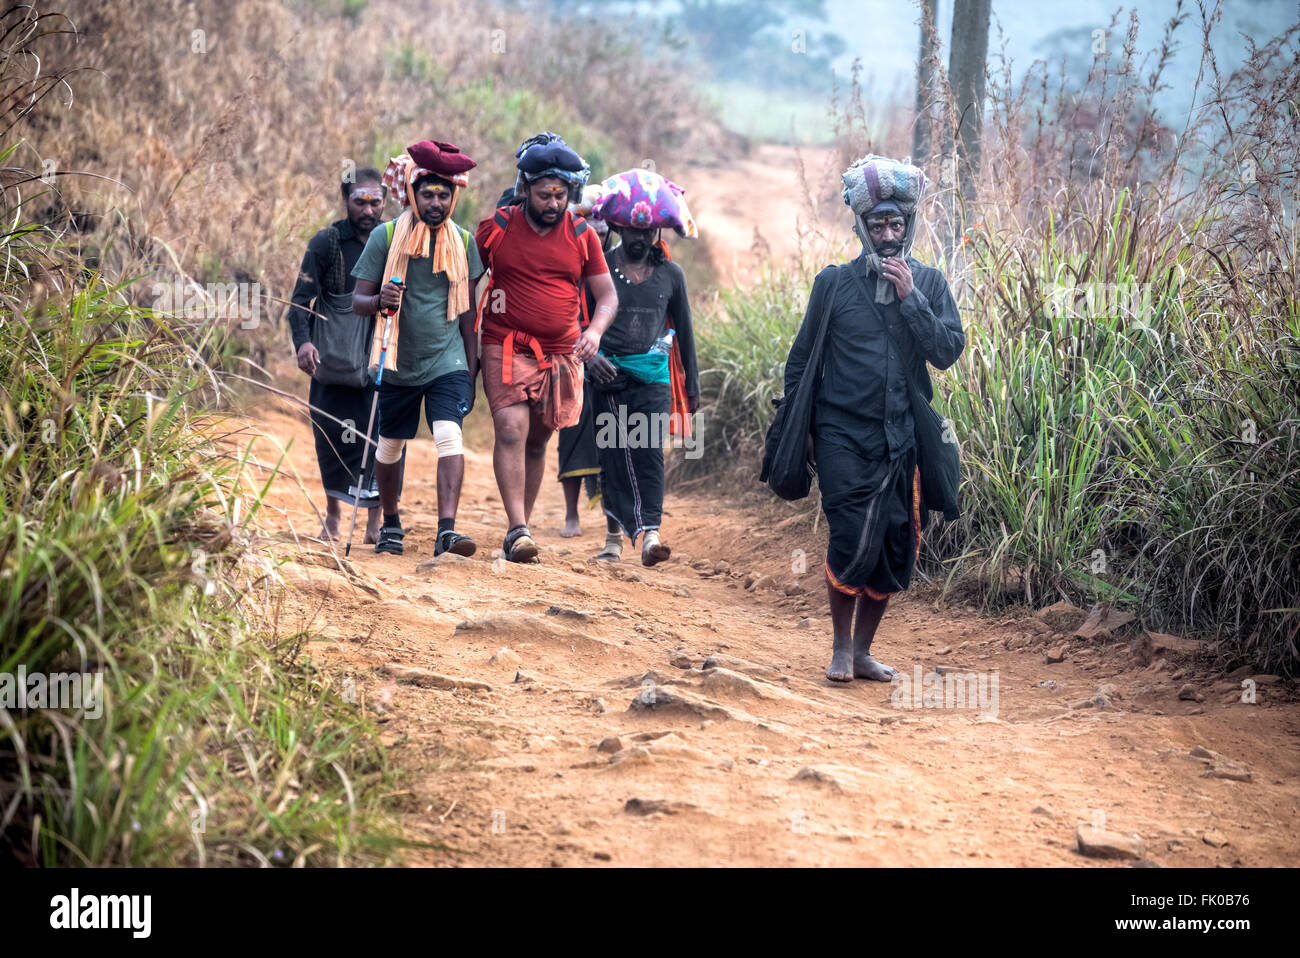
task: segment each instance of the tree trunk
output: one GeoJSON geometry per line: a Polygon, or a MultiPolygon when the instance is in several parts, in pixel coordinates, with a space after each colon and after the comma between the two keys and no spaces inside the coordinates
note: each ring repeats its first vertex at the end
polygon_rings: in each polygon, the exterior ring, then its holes
{"type": "Polygon", "coordinates": [[[941,119],[936,123],[937,79],[937,32],[938,0],[918,0],[921,10],[920,43],[917,73],[916,106],[916,117],[913,135],[913,162],[924,169],[927,168],[936,129],[940,128],[941,119]]]}
{"type": "Polygon", "coordinates": [[[973,201],[975,180],[978,174],[985,88],[985,75],[991,7],[991,0],[962,0],[954,5],[949,66],[949,79],[956,113],[957,129],[955,137],[957,172],[961,201],[967,206],[973,201]]]}

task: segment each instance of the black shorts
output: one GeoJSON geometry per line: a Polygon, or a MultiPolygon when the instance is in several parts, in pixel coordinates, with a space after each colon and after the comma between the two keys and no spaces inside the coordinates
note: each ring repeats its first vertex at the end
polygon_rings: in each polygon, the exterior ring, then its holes
{"type": "Polygon", "coordinates": [[[460,426],[468,410],[471,383],[468,371],[455,370],[420,386],[409,386],[381,382],[378,388],[379,434],[382,438],[408,440],[415,438],[418,429],[421,398],[424,402],[426,419],[431,431],[434,421],[451,421],[460,426]]]}

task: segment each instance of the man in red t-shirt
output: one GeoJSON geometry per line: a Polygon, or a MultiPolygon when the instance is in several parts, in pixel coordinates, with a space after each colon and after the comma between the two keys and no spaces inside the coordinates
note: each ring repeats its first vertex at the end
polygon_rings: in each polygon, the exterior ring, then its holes
{"type": "Polygon", "coordinates": [[[484,389],[494,420],[494,469],[509,525],[502,553],[510,561],[531,561],[539,552],[526,526],[541,484],[547,445],[552,431],[578,423],[582,409],[583,364],[597,354],[601,336],[617,312],[617,296],[595,231],[567,210],[575,184],[585,181],[585,164],[570,150],[582,172],[566,170],[563,158],[555,160],[555,141],[548,142],[547,167],[529,172],[529,151],[521,151],[519,193],[523,206],[503,208],[480,224],[475,238],[493,275],[483,310],[481,361],[484,389]],[[597,305],[586,330],[580,328],[582,284],[589,286],[597,305]]]}

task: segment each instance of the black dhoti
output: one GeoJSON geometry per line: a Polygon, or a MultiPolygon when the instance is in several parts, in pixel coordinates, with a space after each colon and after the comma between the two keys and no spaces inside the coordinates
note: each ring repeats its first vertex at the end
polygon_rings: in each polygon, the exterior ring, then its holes
{"type": "MultiPolygon", "coordinates": [[[[309,398],[315,446],[322,486],[327,496],[352,506],[365,446],[364,433],[369,420],[374,392],[373,384],[360,388],[320,382],[313,378],[310,384],[309,398]]],[[[358,504],[362,508],[376,507],[380,504],[377,486],[374,479],[374,446],[366,458],[369,483],[358,504]]],[[[372,442],[377,441],[378,421],[370,438],[372,442]]]]}
{"type": "Polygon", "coordinates": [[[890,594],[908,588],[919,550],[923,521],[920,509],[920,479],[915,445],[898,455],[894,460],[863,458],[859,453],[840,444],[818,438],[815,451],[818,480],[829,531],[825,573],[831,586],[843,594],[881,599],[890,594]]]}
{"type": "Polygon", "coordinates": [[[595,439],[594,418],[592,403],[592,389],[588,386],[584,388],[581,417],[578,424],[560,429],[557,443],[558,461],[558,480],[581,477],[584,482],[589,508],[594,506],[601,497],[599,478],[601,467],[595,439]]]}

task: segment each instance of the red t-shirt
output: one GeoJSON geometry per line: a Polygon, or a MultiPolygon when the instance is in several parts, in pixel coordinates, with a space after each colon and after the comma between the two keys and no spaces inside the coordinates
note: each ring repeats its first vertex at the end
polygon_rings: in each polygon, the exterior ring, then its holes
{"type": "MultiPolygon", "coordinates": [[[[514,207],[506,231],[491,254],[492,290],[481,314],[483,342],[501,344],[512,329],[535,336],[545,354],[570,352],[580,333],[579,283],[582,278],[609,272],[595,230],[590,228],[575,238],[572,214],[568,211],[546,235],[539,235],[527,221],[524,207],[514,207]]],[[[481,249],[493,223],[491,216],[480,224],[475,237],[481,249]]]]}

